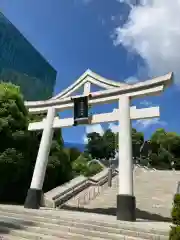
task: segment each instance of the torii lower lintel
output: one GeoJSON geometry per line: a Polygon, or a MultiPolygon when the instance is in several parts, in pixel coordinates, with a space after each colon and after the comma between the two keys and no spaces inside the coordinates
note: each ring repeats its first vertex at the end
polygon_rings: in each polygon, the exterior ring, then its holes
{"type": "MultiPolygon", "coordinates": [[[[144,108],[140,109],[136,109],[136,107],[131,107],[130,112],[130,116],[131,120],[147,119],[152,118],[156,118],[160,116],[160,114],[159,107],[144,108]]],[[[97,114],[92,115],[91,117],[90,124],[95,124],[105,122],[109,122],[118,121],[119,117],[119,110],[117,109],[116,108],[113,112],[97,114]]],[[[60,119],[59,117],[55,117],[57,118],[54,118],[53,128],[56,128],[69,127],[73,126],[73,118],[68,118],[60,119]]],[[[45,125],[46,118],[39,122],[34,122],[29,124],[28,129],[30,131],[43,130],[45,125]]]]}

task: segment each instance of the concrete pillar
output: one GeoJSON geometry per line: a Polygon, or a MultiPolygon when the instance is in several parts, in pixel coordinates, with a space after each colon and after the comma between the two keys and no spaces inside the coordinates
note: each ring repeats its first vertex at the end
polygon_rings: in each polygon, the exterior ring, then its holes
{"type": "Polygon", "coordinates": [[[133,172],[132,149],[132,141],[131,130],[130,107],[130,98],[126,96],[121,96],[119,99],[119,186],[117,198],[117,218],[118,220],[129,221],[135,221],[136,219],[135,213],[136,209],[136,203],[133,191],[133,172]]]}
{"type": "Polygon", "coordinates": [[[30,188],[28,191],[24,206],[26,208],[38,209],[40,206],[41,199],[42,195],[42,189],[44,181],[47,166],[50,149],[53,135],[53,125],[54,119],[56,112],[55,108],[52,107],[48,109],[47,116],[45,123],[44,129],[43,131],[41,140],[37,157],[33,175],[30,188]]]}

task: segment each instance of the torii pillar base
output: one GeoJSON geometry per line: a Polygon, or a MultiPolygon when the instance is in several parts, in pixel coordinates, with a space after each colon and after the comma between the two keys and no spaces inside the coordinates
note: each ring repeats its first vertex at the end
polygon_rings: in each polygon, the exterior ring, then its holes
{"type": "Polygon", "coordinates": [[[41,204],[42,194],[42,190],[36,189],[31,189],[31,187],[28,191],[26,199],[24,204],[24,208],[37,209],[39,209],[41,204]]]}
{"type": "Polygon", "coordinates": [[[117,220],[128,221],[132,221],[130,222],[136,221],[136,201],[135,196],[125,195],[117,195],[117,220]]]}

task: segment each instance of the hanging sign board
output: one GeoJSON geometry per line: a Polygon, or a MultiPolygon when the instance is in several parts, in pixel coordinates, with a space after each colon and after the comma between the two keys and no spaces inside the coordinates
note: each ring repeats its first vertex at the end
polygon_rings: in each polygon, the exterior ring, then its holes
{"type": "Polygon", "coordinates": [[[84,97],[74,98],[73,97],[74,105],[74,124],[75,126],[81,124],[88,124],[89,122],[89,113],[88,109],[89,111],[88,102],[89,96],[82,96],[84,97]]]}

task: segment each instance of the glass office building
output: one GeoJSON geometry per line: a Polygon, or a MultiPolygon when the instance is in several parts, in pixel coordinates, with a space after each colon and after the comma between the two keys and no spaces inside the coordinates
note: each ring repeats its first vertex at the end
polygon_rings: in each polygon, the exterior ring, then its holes
{"type": "Polygon", "coordinates": [[[56,79],[56,71],[45,59],[27,40],[16,28],[1,12],[0,14],[0,81],[11,82],[21,87],[21,90],[24,95],[25,100],[42,100],[50,98],[52,96],[56,79]]]}

